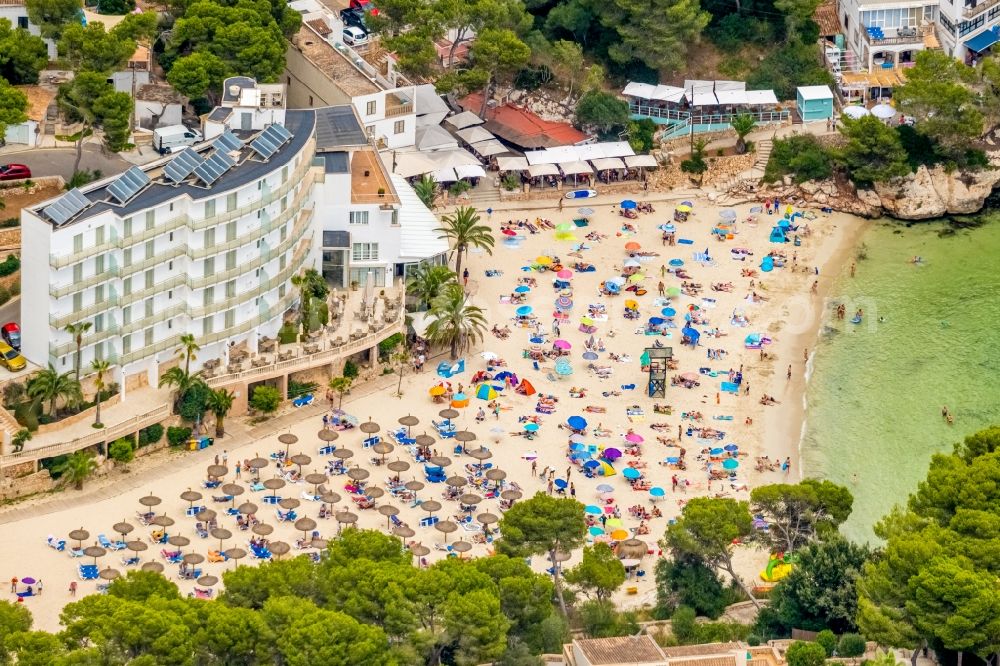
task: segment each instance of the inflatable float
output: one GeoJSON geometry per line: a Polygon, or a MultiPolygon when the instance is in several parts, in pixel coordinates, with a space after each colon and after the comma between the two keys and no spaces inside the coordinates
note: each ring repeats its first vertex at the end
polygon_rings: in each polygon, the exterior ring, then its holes
{"type": "Polygon", "coordinates": [[[791,572],[794,561],[794,556],[780,553],[770,555],[767,567],[759,573],[759,577],[764,581],[770,583],[774,583],[784,578],[791,572]]]}
{"type": "Polygon", "coordinates": [[[565,194],[565,199],[579,199],[592,198],[597,196],[597,192],[595,190],[585,189],[576,190],[570,191],[565,194]]]}

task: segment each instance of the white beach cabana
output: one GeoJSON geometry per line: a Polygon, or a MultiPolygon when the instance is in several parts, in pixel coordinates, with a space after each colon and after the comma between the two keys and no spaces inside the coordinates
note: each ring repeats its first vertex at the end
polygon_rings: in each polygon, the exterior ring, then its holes
{"type": "Polygon", "coordinates": [[[497,164],[499,171],[525,171],[528,169],[529,165],[525,157],[519,156],[502,156],[497,158],[497,164]]]}
{"type": "Polygon", "coordinates": [[[538,164],[536,165],[530,165],[527,170],[530,176],[535,177],[553,175],[559,175],[559,170],[555,164],[538,164]]]}
{"type": "Polygon", "coordinates": [[[491,140],[482,141],[470,144],[470,148],[475,152],[484,157],[488,157],[509,152],[509,149],[496,139],[489,139],[491,140]]]}
{"type": "Polygon", "coordinates": [[[453,128],[459,130],[476,125],[481,125],[484,121],[477,115],[469,111],[464,111],[453,116],[446,118],[444,122],[453,128]]]}
{"type": "Polygon", "coordinates": [[[480,126],[472,126],[467,128],[455,131],[455,135],[464,141],[469,144],[491,140],[497,138],[491,133],[480,126]]]}

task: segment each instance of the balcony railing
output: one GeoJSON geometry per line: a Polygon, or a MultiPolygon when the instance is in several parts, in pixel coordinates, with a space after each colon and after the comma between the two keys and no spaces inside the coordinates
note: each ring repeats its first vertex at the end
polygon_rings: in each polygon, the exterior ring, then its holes
{"type": "Polygon", "coordinates": [[[63,328],[68,324],[85,319],[93,315],[118,306],[119,304],[119,296],[113,295],[100,302],[96,302],[79,310],[63,314],[50,314],[49,318],[51,327],[59,329],[63,328]]]}
{"type": "Polygon", "coordinates": [[[94,255],[116,248],[118,245],[118,239],[113,232],[104,242],[63,255],[50,254],[50,265],[54,268],[63,268],[72,264],[77,263],[94,255]]]}
{"type": "Polygon", "coordinates": [[[233,326],[198,338],[200,344],[205,345],[214,343],[227,338],[242,334],[283,313],[297,297],[297,292],[290,292],[256,316],[233,326]]]}
{"type": "Polygon", "coordinates": [[[182,301],[165,309],[156,311],[152,314],[138,319],[133,319],[130,323],[122,325],[120,335],[128,335],[135,332],[163,322],[170,318],[187,313],[187,303],[182,301]]]}
{"type": "Polygon", "coordinates": [[[388,118],[404,115],[412,114],[415,111],[412,103],[387,105],[385,111],[385,117],[388,118]]]}
{"type": "Polygon", "coordinates": [[[56,298],[60,298],[67,295],[107,281],[120,276],[120,269],[116,266],[107,268],[100,273],[97,273],[81,280],[59,285],[55,285],[50,288],[50,295],[56,298]]]}
{"type": "Polygon", "coordinates": [[[912,28],[912,33],[906,35],[906,30],[901,28],[891,29],[892,36],[886,35],[881,39],[876,39],[865,29],[862,34],[865,40],[870,46],[886,46],[908,44],[913,44],[915,45],[923,43],[925,33],[933,27],[926,26],[923,28],[912,28]]]}
{"type": "Polygon", "coordinates": [[[189,276],[185,273],[172,276],[150,286],[135,290],[123,297],[133,302],[137,302],[143,300],[147,297],[151,296],[187,283],[189,276]]]}
{"type": "Polygon", "coordinates": [[[158,265],[190,253],[187,244],[180,243],[164,249],[157,249],[154,255],[124,267],[121,272],[123,276],[126,276],[141,272],[158,265]]]}
{"type": "MultiPolygon", "coordinates": [[[[85,347],[118,335],[120,334],[120,328],[116,322],[106,323],[102,330],[98,331],[90,330],[85,337],[85,347]]],[[[50,344],[49,351],[50,358],[58,358],[66,355],[76,350],[76,344],[75,339],[57,346],[50,344]]]]}
{"type": "Polygon", "coordinates": [[[963,9],[963,15],[966,19],[974,17],[986,10],[996,5],[1000,0],[984,0],[986,1],[976,3],[972,6],[968,6],[963,9]]]}

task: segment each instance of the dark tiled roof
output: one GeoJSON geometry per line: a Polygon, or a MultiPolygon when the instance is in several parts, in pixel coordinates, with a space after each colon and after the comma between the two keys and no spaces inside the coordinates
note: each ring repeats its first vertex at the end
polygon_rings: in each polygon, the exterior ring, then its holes
{"type": "Polygon", "coordinates": [[[287,110],[285,126],[293,136],[290,142],[284,146],[266,163],[248,158],[226,172],[208,189],[186,182],[178,186],[174,186],[155,182],[123,206],[114,206],[104,201],[108,196],[106,186],[85,193],[88,199],[97,202],[75,218],[73,222],[89,218],[111,209],[119,216],[124,216],[165,203],[184,194],[195,200],[212,197],[241,187],[281,168],[300,152],[311,136],[314,124],[314,112],[310,110],[287,110]]]}
{"type": "Polygon", "coordinates": [[[218,122],[224,122],[231,116],[233,111],[232,108],[219,106],[212,110],[208,116],[208,120],[218,122]]]}
{"type": "Polygon", "coordinates": [[[330,152],[323,155],[325,162],[325,173],[331,173],[347,174],[351,172],[349,157],[348,152],[330,152]]]}

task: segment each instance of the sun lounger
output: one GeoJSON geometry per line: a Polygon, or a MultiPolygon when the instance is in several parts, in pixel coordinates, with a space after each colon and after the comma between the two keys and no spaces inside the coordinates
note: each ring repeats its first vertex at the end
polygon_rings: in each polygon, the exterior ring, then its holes
{"type": "Polygon", "coordinates": [[[182,554],[180,550],[174,551],[168,551],[164,549],[161,552],[161,556],[167,561],[172,564],[174,563],[178,563],[182,561],[182,554]]]}
{"type": "Polygon", "coordinates": [[[324,456],[332,456],[336,448],[335,446],[329,445],[321,446],[318,450],[319,455],[324,456]]]}
{"type": "Polygon", "coordinates": [[[212,500],[217,503],[223,503],[230,502],[233,500],[233,496],[225,495],[223,496],[212,496],[212,500]]]}
{"type": "Polygon", "coordinates": [[[71,558],[77,558],[84,557],[84,554],[82,548],[72,548],[68,551],[71,558]]]}
{"type": "Polygon", "coordinates": [[[199,588],[195,588],[192,594],[193,598],[204,599],[211,599],[213,596],[213,590],[210,588],[205,589],[199,588]]]}
{"type": "Polygon", "coordinates": [[[199,578],[202,574],[202,568],[184,568],[179,573],[179,578],[187,580],[193,580],[199,578]]]}
{"type": "Polygon", "coordinates": [[[207,480],[202,483],[203,488],[208,489],[212,489],[216,488],[221,485],[221,481],[217,480],[213,481],[207,481],[207,480]]]}
{"type": "Polygon", "coordinates": [[[99,534],[97,538],[100,545],[108,550],[117,551],[125,548],[125,543],[120,541],[118,542],[113,542],[108,539],[105,534],[99,534]]]}
{"type": "Polygon", "coordinates": [[[321,497],[319,495],[315,495],[304,490],[300,495],[301,499],[308,501],[312,501],[316,502],[321,501],[321,497]]]}
{"type": "Polygon", "coordinates": [[[280,509],[276,509],[277,518],[279,522],[293,522],[298,518],[294,510],[290,510],[286,512],[282,512],[280,509]]]}
{"type": "Polygon", "coordinates": [[[185,514],[190,517],[198,516],[196,514],[203,512],[208,508],[205,506],[191,506],[185,510],[185,514]]]}
{"type": "Polygon", "coordinates": [[[66,546],[66,541],[63,539],[58,539],[52,535],[47,536],[47,545],[56,550],[60,552],[64,551],[66,546]]]}
{"type": "Polygon", "coordinates": [[[220,551],[214,550],[209,550],[207,560],[210,563],[224,562],[228,559],[224,553],[220,551]]]}
{"type": "Polygon", "coordinates": [[[143,513],[137,512],[137,518],[141,524],[148,526],[152,520],[155,516],[155,512],[147,512],[143,513]]]}
{"type": "Polygon", "coordinates": [[[420,527],[430,527],[436,524],[440,519],[436,516],[428,516],[421,519],[419,523],[420,527]]]}
{"type": "Polygon", "coordinates": [[[314,399],[313,394],[306,394],[298,397],[293,400],[293,407],[303,407],[308,405],[312,403],[314,399]]]}
{"type": "Polygon", "coordinates": [[[138,556],[128,557],[121,557],[121,562],[124,567],[137,566],[139,563],[140,559],[138,556]]]}
{"type": "Polygon", "coordinates": [[[81,580],[97,580],[99,577],[99,570],[97,565],[91,564],[81,564],[79,567],[79,576],[81,580]]]}

